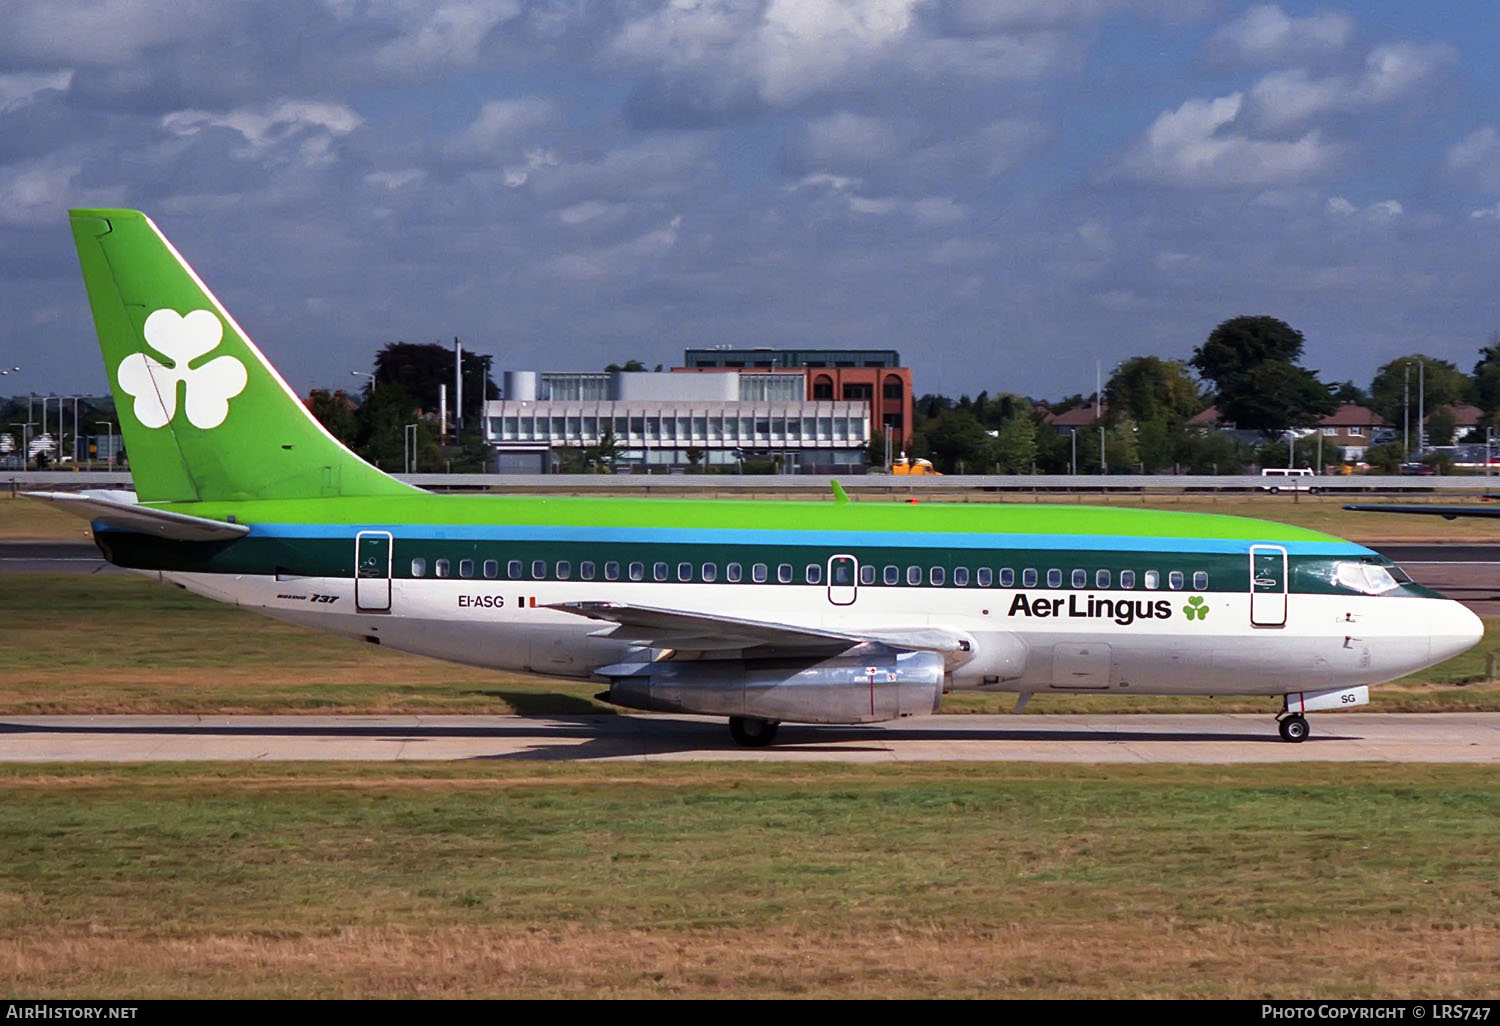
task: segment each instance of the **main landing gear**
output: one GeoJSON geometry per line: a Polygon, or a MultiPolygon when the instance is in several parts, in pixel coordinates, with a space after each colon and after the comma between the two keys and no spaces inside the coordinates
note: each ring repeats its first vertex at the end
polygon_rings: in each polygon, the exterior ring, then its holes
{"type": "Polygon", "coordinates": [[[1310,733],[1310,728],[1305,717],[1299,713],[1289,713],[1283,712],[1278,718],[1279,732],[1282,740],[1293,743],[1299,743],[1307,739],[1310,733]]]}
{"type": "Polygon", "coordinates": [[[765,747],[772,743],[779,727],[779,721],[745,717],[729,717],[729,727],[731,735],[736,742],[745,747],[765,747]]]}

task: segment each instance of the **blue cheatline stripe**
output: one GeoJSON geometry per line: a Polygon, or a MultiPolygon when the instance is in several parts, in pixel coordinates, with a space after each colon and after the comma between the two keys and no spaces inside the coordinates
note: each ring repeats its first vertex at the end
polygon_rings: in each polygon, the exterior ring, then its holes
{"type": "Polygon", "coordinates": [[[350,538],[359,531],[387,531],[400,540],[525,541],[674,544],[795,546],[802,545],[836,549],[847,547],[875,546],[918,549],[1120,551],[1239,554],[1248,552],[1250,545],[1272,545],[1284,548],[1292,555],[1374,555],[1371,549],[1348,541],[1271,541],[1103,535],[926,533],[831,531],[800,531],[513,525],[265,524],[253,525],[248,536],[262,538],[350,538]]]}

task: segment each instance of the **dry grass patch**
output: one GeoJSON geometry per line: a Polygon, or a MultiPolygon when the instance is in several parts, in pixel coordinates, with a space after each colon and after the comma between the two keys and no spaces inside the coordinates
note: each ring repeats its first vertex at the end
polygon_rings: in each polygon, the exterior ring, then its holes
{"type": "Polygon", "coordinates": [[[26,939],[0,941],[0,985],[11,993],[60,998],[84,992],[158,999],[181,996],[341,998],[538,997],[817,997],[1164,998],[1177,997],[1262,998],[1291,993],[1324,997],[1441,998],[1494,993],[1500,932],[1494,925],[1457,928],[1419,924],[1407,928],[1353,927],[1328,932],[1295,927],[1191,926],[1167,919],[1131,923],[1014,925],[980,929],[916,923],[855,932],[779,926],[705,930],[611,929],[572,925],[517,928],[448,927],[430,931],[352,926],[316,936],[222,935],[114,937],[105,925],[79,934],[50,930],[26,939]]]}

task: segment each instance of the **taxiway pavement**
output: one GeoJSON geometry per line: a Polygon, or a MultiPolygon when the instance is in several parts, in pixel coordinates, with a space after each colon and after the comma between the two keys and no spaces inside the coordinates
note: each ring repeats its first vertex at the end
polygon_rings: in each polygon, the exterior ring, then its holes
{"type": "Polygon", "coordinates": [[[528,760],[697,760],[890,762],[927,761],[1009,761],[1075,763],[1186,763],[1211,764],[1341,762],[1500,763],[1500,713],[1334,713],[1311,716],[1312,736],[1300,745],[1281,741],[1271,716],[1248,714],[1150,715],[945,715],[858,727],[783,726],[773,747],[749,750],[733,743],[721,718],[638,715],[540,716],[12,716],[0,718],[0,762],[528,760]]]}

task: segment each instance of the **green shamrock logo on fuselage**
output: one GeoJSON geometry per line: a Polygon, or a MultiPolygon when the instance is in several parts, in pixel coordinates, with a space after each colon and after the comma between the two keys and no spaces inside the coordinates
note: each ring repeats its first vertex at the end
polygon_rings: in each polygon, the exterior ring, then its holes
{"type": "Polygon", "coordinates": [[[1210,610],[1202,596],[1190,596],[1187,605],[1183,607],[1184,614],[1190,620],[1205,620],[1210,610]]]}

